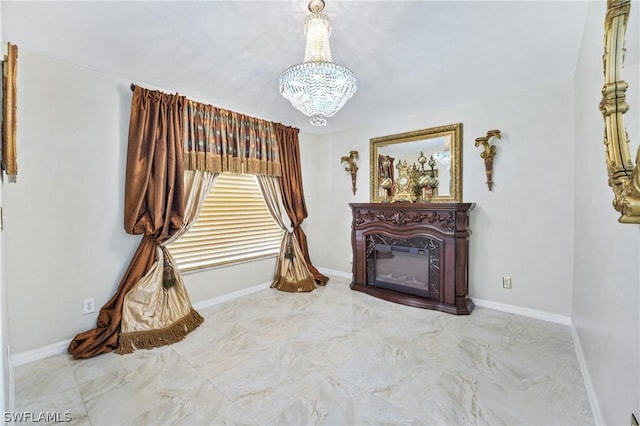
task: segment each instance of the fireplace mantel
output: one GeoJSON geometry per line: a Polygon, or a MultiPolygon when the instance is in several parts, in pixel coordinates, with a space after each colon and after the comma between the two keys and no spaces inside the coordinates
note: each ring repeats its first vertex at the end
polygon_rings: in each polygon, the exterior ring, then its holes
{"type": "Polygon", "coordinates": [[[351,288],[382,299],[415,307],[430,309],[461,315],[470,314],[474,307],[473,302],[467,297],[468,287],[468,266],[469,212],[476,205],[472,203],[351,203],[352,215],[353,278],[351,288]],[[376,243],[379,239],[385,243],[392,241],[400,245],[416,247],[423,245],[429,252],[430,277],[423,294],[419,295],[410,290],[384,288],[374,282],[376,243]]]}

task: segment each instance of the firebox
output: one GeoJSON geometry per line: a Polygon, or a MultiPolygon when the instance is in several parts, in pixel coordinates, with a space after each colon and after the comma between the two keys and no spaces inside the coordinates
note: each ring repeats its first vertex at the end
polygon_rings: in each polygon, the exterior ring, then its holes
{"type": "Polygon", "coordinates": [[[381,244],[376,244],[373,255],[373,277],[374,275],[373,285],[378,287],[423,297],[431,297],[429,281],[429,251],[428,247],[424,248],[400,246],[381,244]]]}

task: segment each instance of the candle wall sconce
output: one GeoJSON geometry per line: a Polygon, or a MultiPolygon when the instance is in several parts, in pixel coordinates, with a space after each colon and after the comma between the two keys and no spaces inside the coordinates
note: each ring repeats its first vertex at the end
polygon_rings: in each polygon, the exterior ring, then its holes
{"type": "Polygon", "coordinates": [[[349,167],[345,167],[345,171],[349,172],[351,174],[352,188],[353,194],[355,195],[357,190],[356,185],[356,178],[358,167],[355,161],[358,157],[358,151],[350,151],[349,156],[343,156],[341,159],[341,163],[347,163],[349,167]]]}
{"type": "Polygon", "coordinates": [[[496,146],[490,143],[491,139],[494,138],[501,139],[501,130],[489,130],[485,137],[476,138],[475,142],[475,146],[478,147],[482,144],[483,150],[480,155],[484,160],[485,164],[485,168],[487,180],[487,185],[490,192],[493,184],[492,175],[492,170],[493,160],[496,154],[496,146]]]}

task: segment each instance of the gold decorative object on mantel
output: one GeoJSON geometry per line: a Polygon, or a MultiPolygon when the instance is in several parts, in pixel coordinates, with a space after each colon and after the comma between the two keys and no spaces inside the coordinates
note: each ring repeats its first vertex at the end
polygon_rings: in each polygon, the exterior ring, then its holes
{"type": "Polygon", "coordinates": [[[414,183],[410,173],[409,167],[406,160],[399,162],[397,166],[398,171],[398,175],[395,181],[394,187],[395,191],[391,202],[402,202],[400,201],[412,202],[416,201],[414,183]]]}
{"type": "Polygon", "coordinates": [[[629,139],[624,125],[623,114],[630,108],[625,99],[625,95],[628,85],[621,77],[625,51],[625,35],[630,9],[630,0],[608,0],[605,22],[605,42],[603,59],[604,69],[604,85],[602,89],[603,96],[599,106],[604,118],[605,127],[604,142],[606,150],[606,161],[608,173],[608,182],[614,193],[613,207],[622,214],[618,222],[640,224],[640,172],[638,163],[640,159],[640,146],[637,153],[635,165],[632,160],[629,148],[629,139]]]}
{"type": "Polygon", "coordinates": [[[356,185],[356,178],[358,167],[355,161],[358,157],[358,151],[353,150],[349,152],[349,156],[343,156],[341,159],[341,163],[348,163],[348,167],[345,167],[345,171],[350,172],[351,176],[353,194],[355,195],[357,190],[356,185]]]}
{"type": "Polygon", "coordinates": [[[492,176],[492,170],[493,160],[496,154],[496,146],[491,144],[490,141],[493,137],[500,139],[501,137],[501,130],[488,130],[486,136],[482,137],[476,138],[475,143],[475,147],[483,146],[483,151],[480,155],[484,160],[485,164],[485,168],[487,180],[486,184],[491,192],[493,183],[492,176]]]}
{"type": "Polygon", "coordinates": [[[6,172],[9,182],[15,183],[17,176],[16,130],[17,126],[16,116],[17,108],[17,88],[16,84],[17,66],[18,50],[17,46],[7,42],[7,53],[2,64],[2,126],[2,167],[6,172]]]}

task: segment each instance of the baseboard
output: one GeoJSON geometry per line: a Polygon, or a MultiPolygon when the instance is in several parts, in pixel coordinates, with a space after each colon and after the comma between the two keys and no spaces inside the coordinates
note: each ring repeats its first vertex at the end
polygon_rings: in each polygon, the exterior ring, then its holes
{"type": "Polygon", "coordinates": [[[324,274],[332,275],[338,277],[350,279],[353,277],[352,273],[321,267],[317,267],[318,271],[324,274]]]}
{"type": "Polygon", "coordinates": [[[67,353],[67,349],[71,341],[70,339],[39,348],[14,354],[11,355],[11,363],[14,368],[25,364],[49,357],[50,356],[58,355],[67,353]]]}
{"type": "MultiPolygon", "coordinates": [[[[545,311],[538,310],[500,303],[481,299],[472,298],[475,305],[496,310],[515,314],[565,325],[571,325],[571,318],[568,316],[550,313],[545,311]]],[[[343,278],[352,279],[352,273],[322,267],[318,267],[318,269],[321,273],[343,278]]]]}
{"type": "Polygon", "coordinates": [[[577,331],[572,321],[569,326],[574,344],[574,346],[579,364],[588,398],[595,424],[598,425],[603,425],[605,424],[602,417],[599,404],[589,372],[584,354],[577,331]]]}
{"type": "Polygon", "coordinates": [[[515,314],[551,322],[566,325],[571,325],[571,317],[523,307],[490,301],[474,298],[472,298],[473,303],[477,306],[515,314]]]}
{"type": "MultiPolygon", "coordinates": [[[[71,340],[67,340],[52,344],[39,348],[14,354],[10,357],[12,367],[16,367],[46,358],[55,355],[66,354],[71,340]]],[[[258,285],[240,290],[196,303],[192,305],[196,310],[200,310],[260,291],[270,287],[271,282],[258,285]]]]}

